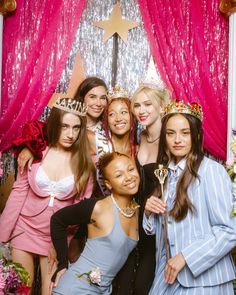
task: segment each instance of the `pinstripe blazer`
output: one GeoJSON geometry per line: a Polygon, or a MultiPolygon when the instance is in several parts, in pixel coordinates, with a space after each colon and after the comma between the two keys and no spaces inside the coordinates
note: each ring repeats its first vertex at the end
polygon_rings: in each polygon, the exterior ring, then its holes
{"type": "MultiPolygon", "coordinates": [[[[171,258],[181,251],[186,261],[186,265],[178,275],[177,279],[181,285],[187,287],[208,286],[212,286],[224,283],[235,279],[235,268],[229,253],[236,245],[236,217],[230,217],[233,197],[231,192],[232,186],[231,181],[223,166],[212,160],[204,157],[198,171],[199,177],[188,189],[188,195],[196,210],[193,214],[189,211],[185,219],[179,222],[175,222],[170,216],[168,222],[168,236],[171,258]]],[[[159,261],[159,245],[161,245],[161,223],[158,215],[151,214],[148,219],[144,215],[143,225],[147,234],[156,234],[156,246],[157,252],[156,254],[157,266],[159,261]]]]}

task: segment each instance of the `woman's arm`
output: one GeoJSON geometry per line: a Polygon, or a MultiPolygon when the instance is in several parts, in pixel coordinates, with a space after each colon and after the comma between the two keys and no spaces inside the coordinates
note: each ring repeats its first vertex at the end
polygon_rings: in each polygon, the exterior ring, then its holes
{"type": "Polygon", "coordinates": [[[213,266],[236,246],[236,218],[231,216],[232,204],[233,198],[231,190],[232,186],[231,181],[223,166],[215,162],[211,161],[210,165],[206,166],[205,173],[200,174],[200,186],[203,186],[203,194],[194,196],[196,199],[201,197],[202,211],[195,213],[201,216],[201,222],[202,226],[209,222],[211,226],[211,232],[204,236],[197,238],[190,244],[181,251],[188,266],[195,277],[197,277],[205,271],[213,266]],[[206,208],[207,212],[204,212],[205,208],[203,205],[206,201],[206,208]]]}
{"type": "Polygon", "coordinates": [[[63,269],[68,267],[68,256],[67,233],[67,227],[70,225],[89,224],[94,207],[98,199],[94,198],[90,198],[82,201],[78,203],[61,209],[54,214],[51,219],[51,236],[53,244],[57,253],[58,266],[57,270],[54,274],[52,280],[55,279],[57,272],[63,269]]]}
{"type": "Polygon", "coordinates": [[[9,196],[4,210],[0,218],[0,241],[5,242],[6,242],[13,237],[11,237],[12,232],[14,229],[18,218],[26,199],[29,189],[29,184],[27,175],[27,171],[26,171],[22,174],[21,175],[18,170],[17,178],[13,185],[12,191],[11,192],[9,196]]]}

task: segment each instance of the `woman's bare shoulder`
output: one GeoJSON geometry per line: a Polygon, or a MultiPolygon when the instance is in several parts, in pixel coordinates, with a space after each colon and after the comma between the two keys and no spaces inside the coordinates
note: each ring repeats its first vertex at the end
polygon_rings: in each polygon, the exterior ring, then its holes
{"type": "Polygon", "coordinates": [[[106,210],[110,207],[111,203],[110,197],[108,196],[106,197],[105,197],[101,199],[98,201],[97,202],[94,208],[94,212],[98,214],[100,214],[105,210],[106,210]]]}

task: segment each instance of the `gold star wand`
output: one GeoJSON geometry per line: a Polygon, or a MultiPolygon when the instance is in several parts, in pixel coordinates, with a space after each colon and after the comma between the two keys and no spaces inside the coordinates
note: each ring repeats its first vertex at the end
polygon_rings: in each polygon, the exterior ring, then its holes
{"type": "MultiPolygon", "coordinates": [[[[162,164],[158,165],[158,169],[155,169],[154,173],[159,182],[161,186],[161,199],[164,203],[164,192],[163,188],[165,180],[168,174],[168,171],[162,164]]],[[[165,211],[163,215],[163,236],[165,245],[166,253],[166,263],[168,262],[169,258],[169,251],[168,238],[168,234],[167,217],[167,212],[165,211]]]]}

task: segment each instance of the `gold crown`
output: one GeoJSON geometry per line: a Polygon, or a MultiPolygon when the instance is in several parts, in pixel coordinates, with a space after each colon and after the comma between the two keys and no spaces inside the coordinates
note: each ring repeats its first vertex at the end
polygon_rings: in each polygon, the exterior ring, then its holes
{"type": "Polygon", "coordinates": [[[165,106],[164,113],[163,117],[169,114],[176,113],[190,114],[191,115],[195,117],[201,121],[203,120],[203,114],[201,105],[196,102],[189,103],[185,103],[181,100],[175,99],[177,100],[172,100],[170,103],[165,106]]]}
{"type": "Polygon", "coordinates": [[[111,89],[108,93],[108,99],[111,100],[115,98],[129,98],[129,94],[128,90],[125,89],[118,85],[117,85],[111,89]]]}
{"type": "Polygon", "coordinates": [[[53,105],[53,107],[60,109],[66,112],[72,113],[79,116],[86,116],[88,108],[87,105],[75,99],[71,98],[58,98],[53,105]]]}

